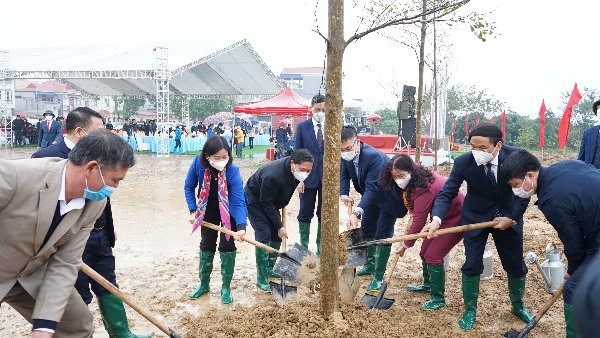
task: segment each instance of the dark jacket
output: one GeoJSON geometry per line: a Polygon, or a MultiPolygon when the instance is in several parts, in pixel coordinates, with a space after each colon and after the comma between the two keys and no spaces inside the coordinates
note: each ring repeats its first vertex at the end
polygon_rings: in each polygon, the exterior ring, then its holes
{"type": "Polygon", "coordinates": [[[581,338],[600,337],[600,332],[598,329],[598,324],[600,320],[600,254],[599,252],[587,267],[585,274],[577,286],[572,304],[573,310],[573,317],[577,327],[577,332],[581,338]]]}
{"type": "Polygon", "coordinates": [[[590,164],[593,162],[596,148],[597,144],[597,139],[599,135],[600,125],[585,129],[578,157],[578,160],[584,161],[585,163],[590,164]]]}
{"type": "MultiPolygon", "coordinates": [[[[238,230],[245,230],[247,215],[246,201],[243,188],[243,181],[238,167],[233,162],[226,167],[225,172],[227,183],[229,207],[230,215],[234,218],[238,230]]],[[[197,155],[193,161],[188,171],[184,187],[186,201],[189,211],[196,210],[197,198],[196,190],[202,188],[204,177],[204,168],[200,160],[200,155],[197,155]]]]}
{"type": "MultiPolygon", "coordinates": [[[[32,158],[57,157],[67,159],[69,154],[70,150],[66,145],[63,136],[57,143],[41,149],[32,155],[32,158]]],[[[115,244],[115,236],[114,223],[112,215],[112,211],[110,201],[108,198],[104,211],[96,221],[95,226],[100,227],[104,226],[104,228],[109,238],[109,243],[112,248],[115,244]]]]}
{"type": "Polygon", "coordinates": [[[288,205],[299,182],[294,177],[291,171],[289,157],[285,157],[269,163],[257,170],[248,180],[244,189],[249,205],[260,206],[263,215],[256,217],[268,220],[277,229],[283,227],[279,210],[288,205]]]}
{"type": "Polygon", "coordinates": [[[48,131],[47,125],[47,121],[41,121],[38,132],[38,146],[44,148],[48,146],[53,144],[53,142],[57,142],[63,137],[62,132],[62,127],[60,122],[53,120],[52,119],[50,128],[48,131]]]}
{"type": "Polygon", "coordinates": [[[407,211],[401,197],[401,190],[387,190],[379,185],[380,176],[385,166],[390,159],[386,154],[368,145],[361,142],[361,149],[359,155],[358,177],[357,175],[353,161],[341,160],[340,171],[340,195],[349,195],[351,179],[355,190],[362,195],[358,206],[364,210],[371,205],[376,205],[380,210],[397,218],[405,217],[407,211]]]}
{"type": "Polygon", "coordinates": [[[314,128],[313,119],[310,119],[298,124],[296,130],[294,148],[297,149],[307,149],[312,154],[314,162],[313,163],[313,168],[310,175],[306,179],[304,182],[306,188],[316,188],[321,184],[323,172],[323,158],[324,150],[319,148],[314,128]]]}
{"type": "Polygon", "coordinates": [[[31,158],[59,157],[62,158],[67,159],[69,154],[70,150],[65,143],[64,138],[65,137],[61,137],[56,143],[45,148],[42,148],[36,152],[32,154],[31,158]]]}
{"type": "MultiPolygon", "coordinates": [[[[467,190],[462,211],[462,225],[493,220],[493,211],[497,208],[503,215],[517,222],[513,227],[518,233],[522,233],[523,227],[523,214],[529,204],[529,199],[523,199],[514,195],[511,187],[501,179],[498,180],[496,193],[494,193],[486,176],[485,165],[478,166],[475,161],[471,152],[467,152],[455,159],[451,173],[435,201],[431,216],[437,216],[443,220],[452,202],[457,195],[463,182],[467,182],[467,190]]],[[[504,145],[498,153],[498,172],[507,156],[519,150],[520,148],[504,145]]]]}
{"type": "Polygon", "coordinates": [[[538,207],[549,222],[555,229],[564,246],[565,254],[568,261],[568,273],[572,274],[586,257],[595,254],[598,250],[600,231],[600,199],[598,195],[600,188],[600,174],[596,168],[576,160],[565,160],[540,169],[537,184],[538,207]]]}

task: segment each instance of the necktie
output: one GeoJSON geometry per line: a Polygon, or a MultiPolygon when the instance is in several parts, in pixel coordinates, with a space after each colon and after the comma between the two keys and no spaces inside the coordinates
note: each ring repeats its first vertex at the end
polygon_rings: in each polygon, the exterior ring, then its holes
{"type": "Polygon", "coordinates": [[[47,130],[50,131],[51,123],[51,121],[48,121],[47,124],[47,130]]]}
{"type": "Polygon", "coordinates": [[[323,150],[324,148],[324,141],[322,128],[321,123],[318,123],[317,125],[318,129],[317,134],[317,142],[320,150],[323,150]]]}
{"type": "Polygon", "coordinates": [[[497,183],[496,178],[493,172],[491,163],[487,163],[486,166],[487,170],[487,174],[486,175],[489,182],[492,188],[493,192],[496,192],[497,190],[497,183]]]}

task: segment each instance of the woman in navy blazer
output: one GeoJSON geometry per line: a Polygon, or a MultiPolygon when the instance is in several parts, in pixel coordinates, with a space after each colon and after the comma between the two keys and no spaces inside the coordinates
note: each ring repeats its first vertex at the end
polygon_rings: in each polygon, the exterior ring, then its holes
{"type": "MultiPolygon", "coordinates": [[[[238,167],[232,163],[232,154],[227,141],[221,136],[214,136],[207,140],[200,155],[194,159],[189,169],[184,186],[186,200],[190,213],[194,218],[194,226],[192,231],[204,221],[222,226],[238,233],[234,238],[239,240],[245,233],[247,214],[246,201],[243,189],[243,181],[238,167]]],[[[216,251],[219,232],[205,227],[201,227],[200,257],[199,274],[200,283],[194,292],[189,295],[190,298],[195,299],[208,292],[214,257],[216,251]]],[[[236,250],[233,237],[221,233],[219,241],[222,280],[221,297],[222,303],[227,304],[233,301],[231,296],[230,285],[235,264],[236,250]]]]}

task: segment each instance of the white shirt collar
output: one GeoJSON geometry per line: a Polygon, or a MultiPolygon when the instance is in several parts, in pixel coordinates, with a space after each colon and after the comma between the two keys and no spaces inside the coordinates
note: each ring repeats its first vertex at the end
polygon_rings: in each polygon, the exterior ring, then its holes
{"type": "Polygon", "coordinates": [[[69,203],[66,202],[65,197],[66,183],[65,185],[66,179],[66,164],[65,166],[62,175],[61,187],[58,198],[60,205],[60,212],[62,216],[71,211],[77,209],[82,209],[85,205],[85,199],[81,197],[82,198],[76,198],[72,199],[69,203]]]}
{"type": "Polygon", "coordinates": [[[75,143],[70,140],[66,134],[64,137],[64,141],[67,147],[71,150],[74,148],[75,144],[75,143]]]}
{"type": "Polygon", "coordinates": [[[317,121],[314,117],[312,117],[313,123],[316,129],[317,125],[318,124],[320,123],[323,129],[325,122],[325,120],[324,120],[321,122],[317,121]]]}
{"type": "Polygon", "coordinates": [[[499,161],[498,159],[499,155],[499,151],[498,154],[489,162],[493,165],[498,166],[499,161]]]}

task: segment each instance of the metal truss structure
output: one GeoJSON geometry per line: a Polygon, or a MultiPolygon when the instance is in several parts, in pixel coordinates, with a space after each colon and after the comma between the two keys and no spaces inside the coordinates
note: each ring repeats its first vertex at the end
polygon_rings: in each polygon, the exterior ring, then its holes
{"type": "Polygon", "coordinates": [[[182,120],[190,129],[190,100],[189,96],[185,96],[181,98],[181,104],[182,120]]]}
{"type": "Polygon", "coordinates": [[[9,88],[8,83],[8,51],[0,51],[0,127],[3,127],[0,131],[0,146],[7,147],[11,147],[13,143],[12,122],[11,124],[12,112],[9,108],[8,102],[8,94],[7,92],[9,88]]]}
{"type": "Polygon", "coordinates": [[[169,97],[169,89],[170,73],[168,67],[168,49],[164,47],[156,47],[154,50],[154,81],[156,89],[157,128],[160,134],[157,140],[157,154],[160,156],[169,154],[169,137],[165,122],[170,122],[170,115],[169,106],[170,102],[169,97]]]}

